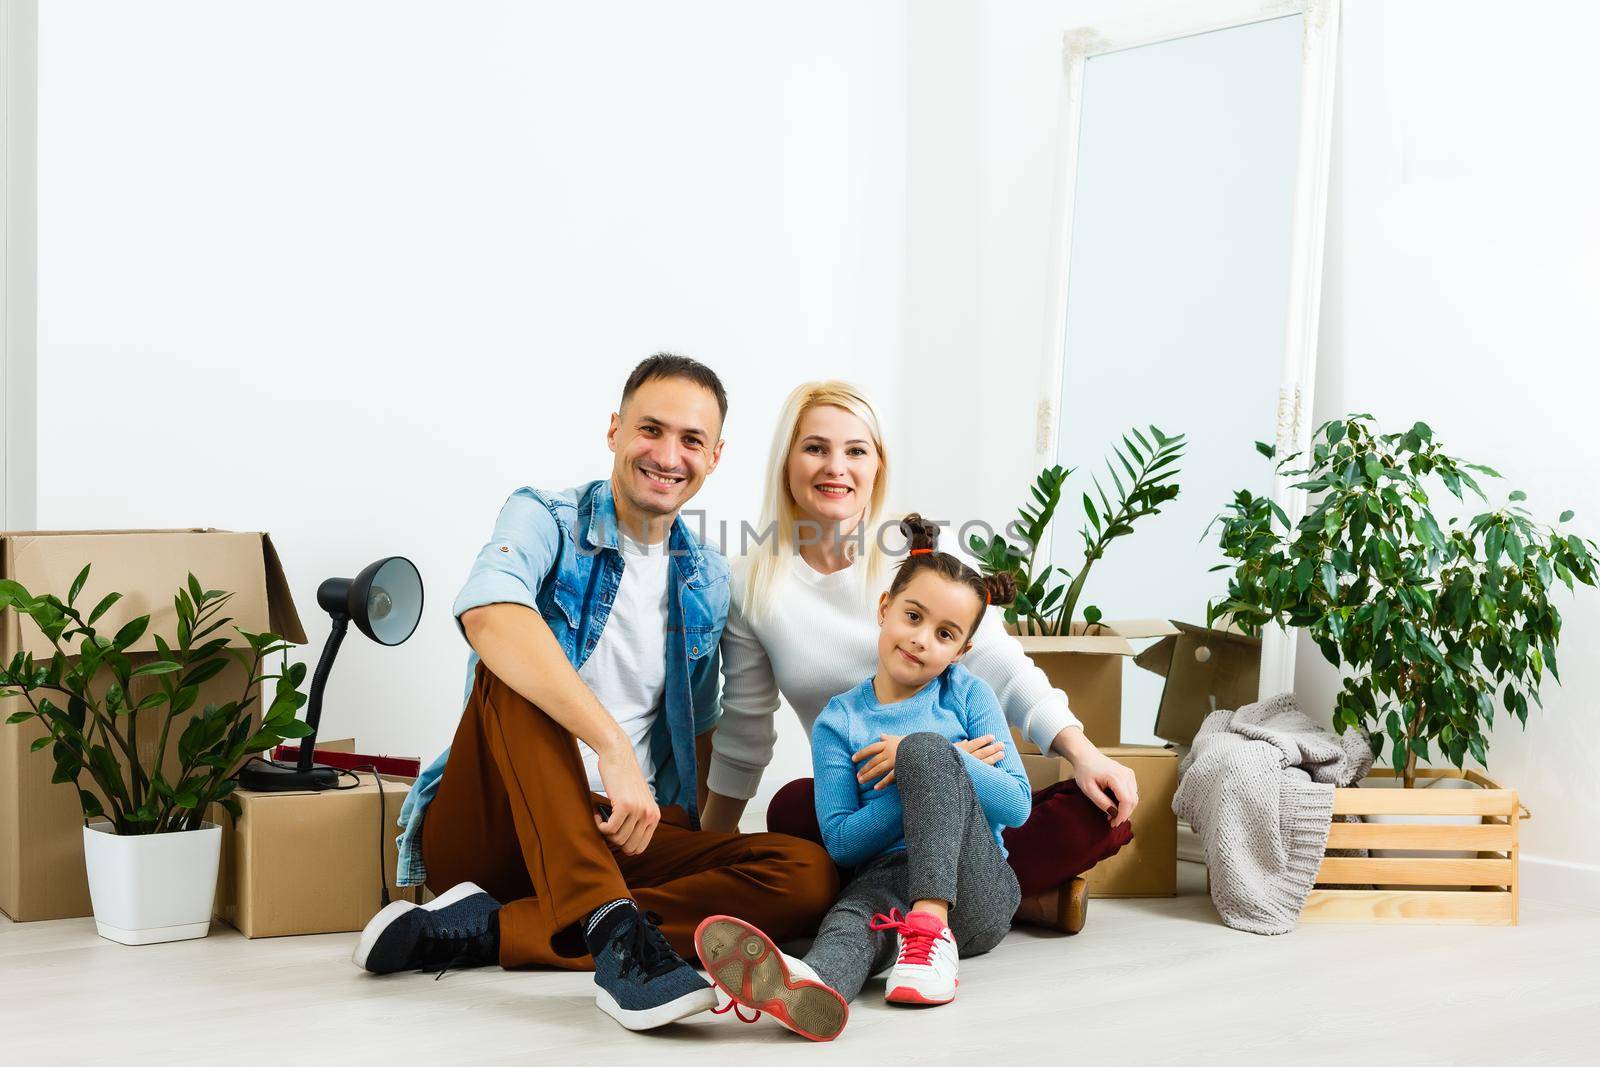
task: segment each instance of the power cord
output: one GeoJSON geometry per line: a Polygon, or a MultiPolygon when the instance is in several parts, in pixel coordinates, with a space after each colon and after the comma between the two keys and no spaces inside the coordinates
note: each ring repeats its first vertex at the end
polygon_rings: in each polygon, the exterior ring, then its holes
{"type": "Polygon", "coordinates": [[[353,785],[334,787],[339,791],[360,787],[359,776],[354,772],[366,770],[372,773],[378,794],[378,839],[377,868],[380,886],[381,905],[386,908],[391,902],[385,868],[385,837],[386,809],[382,776],[371,762],[360,767],[339,770],[341,779],[347,775],[355,780],[353,785]]]}

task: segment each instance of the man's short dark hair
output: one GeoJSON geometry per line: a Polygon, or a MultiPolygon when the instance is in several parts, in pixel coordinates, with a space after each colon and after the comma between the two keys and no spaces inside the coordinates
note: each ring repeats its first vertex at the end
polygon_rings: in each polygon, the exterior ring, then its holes
{"type": "Polygon", "coordinates": [[[668,353],[657,353],[641,361],[630,374],[623,388],[619,411],[635,391],[646,382],[655,379],[681,378],[695,383],[713,394],[718,404],[721,418],[725,423],[728,406],[726,392],[717,374],[708,367],[689,357],[668,353]]]}

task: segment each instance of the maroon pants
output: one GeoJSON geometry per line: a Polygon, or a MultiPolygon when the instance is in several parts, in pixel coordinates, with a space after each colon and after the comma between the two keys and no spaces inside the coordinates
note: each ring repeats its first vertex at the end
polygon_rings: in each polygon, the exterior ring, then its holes
{"type": "MultiPolygon", "coordinates": [[[[1025,899],[1058,887],[1117,852],[1133,838],[1131,821],[1113,828],[1107,815],[1083,794],[1074,780],[1055,783],[1033,794],[1032,811],[1022,826],[1004,830],[1003,837],[1009,860],[1025,899]]],[[[793,780],[779,790],[768,806],[767,830],[820,843],[822,839],[814,801],[814,779],[793,780]]]]}

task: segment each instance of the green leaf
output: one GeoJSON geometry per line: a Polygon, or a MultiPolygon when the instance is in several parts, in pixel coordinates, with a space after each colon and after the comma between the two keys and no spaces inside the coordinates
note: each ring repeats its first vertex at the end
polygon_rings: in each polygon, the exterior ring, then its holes
{"type": "Polygon", "coordinates": [[[1508,494],[1508,500],[1515,502],[1518,501],[1525,501],[1527,497],[1525,492],[1520,490],[1514,490],[1508,494]]]}
{"type": "Polygon", "coordinates": [[[119,629],[113,640],[113,646],[119,651],[128,649],[142,637],[148,626],[151,617],[145,615],[132,620],[119,629]]]}
{"type": "Polygon", "coordinates": [[[1275,446],[1266,442],[1256,441],[1254,444],[1255,449],[1263,456],[1270,459],[1275,458],[1275,446]]]}
{"type": "Polygon", "coordinates": [[[80,789],[79,792],[81,808],[85,819],[90,819],[103,816],[105,813],[99,799],[92,793],[86,790],[80,789]]]}
{"type": "Polygon", "coordinates": [[[88,624],[92,626],[96,621],[104,615],[106,611],[122,598],[122,593],[114,592],[109,594],[100,601],[91,612],[88,618],[88,624]]]}
{"type": "Polygon", "coordinates": [[[189,672],[183,679],[182,686],[200,686],[226,669],[228,665],[228,660],[219,658],[202,663],[189,672]]]}
{"type": "Polygon", "coordinates": [[[1565,523],[1571,521],[1575,514],[1575,512],[1571,510],[1564,510],[1560,515],[1558,522],[1565,523]]]}
{"type": "Polygon", "coordinates": [[[85,565],[73,582],[70,588],[67,600],[68,605],[73,604],[81,591],[88,578],[90,573],[91,565],[85,565]]]}
{"type": "Polygon", "coordinates": [[[133,671],[131,677],[138,677],[150,676],[174,673],[182,670],[182,664],[167,660],[158,660],[147,664],[133,671]]]}

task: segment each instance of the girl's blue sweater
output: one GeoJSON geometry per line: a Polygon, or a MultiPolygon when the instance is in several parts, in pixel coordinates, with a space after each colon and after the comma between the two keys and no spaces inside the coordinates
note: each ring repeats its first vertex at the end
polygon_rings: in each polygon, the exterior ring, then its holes
{"type": "Polygon", "coordinates": [[[905,847],[902,800],[896,783],[875,791],[873,781],[858,783],[855,776],[863,764],[852,763],[852,755],[885,733],[899,736],[931,731],[955,743],[990,734],[1007,745],[1001,764],[990,766],[963,751],[959,753],[1003,853],[1002,827],[1022,825],[1030,812],[1032,792],[995,693],[988,684],[956,662],[911,697],[888,705],[877,701],[872,678],[829,701],[814,724],[812,735],[816,808],[825,846],[837,863],[849,867],[905,847]]]}

